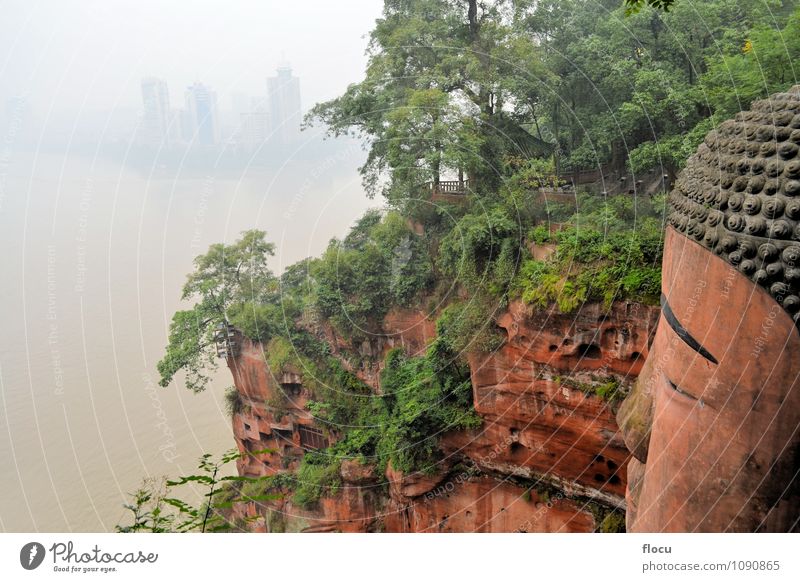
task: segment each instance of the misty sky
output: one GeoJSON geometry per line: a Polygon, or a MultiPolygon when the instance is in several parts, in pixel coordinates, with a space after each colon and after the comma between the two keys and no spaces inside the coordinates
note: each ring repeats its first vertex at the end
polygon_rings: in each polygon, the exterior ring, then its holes
{"type": "Polygon", "coordinates": [[[36,120],[67,118],[75,113],[104,112],[116,109],[137,109],[141,107],[140,83],[143,76],[156,76],[167,80],[173,107],[182,105],[184,88],[197,79],[217,90],[220,108],[230,109],[231,93],[266,94],[265,80],[282,60],[289,61],[301,83],[303,109],[335,95],[362,76],[365,60],[366,36],[381,11],[382,0],[349,0],[339,3],[328,0],[186,0],[182,1],[166,0],[0,0],[0,106],[11,97],[26,94],[36,120]]]}

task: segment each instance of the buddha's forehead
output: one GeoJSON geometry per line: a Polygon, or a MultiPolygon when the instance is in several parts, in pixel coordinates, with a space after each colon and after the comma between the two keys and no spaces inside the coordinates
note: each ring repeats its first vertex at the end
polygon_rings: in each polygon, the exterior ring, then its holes
{"type": "MultiPolygon", "coordinates": [[[[785,379],[797,377],[797,361],[793,356],[800,347],[800,335],[791,317],[771,295],[722,258],[668,226],[665,239],[662,285],[662,318],[659,324],[660,341],[655,342],[649,357],[655,357],[671,380],[682,386],[688,392],[703,393],[708,385],[722,383],[722,387],[736,386],[740,396],[750,388],[757,389],[776,381],[790,385],[785,379]]],[[[706,394],[706,402],[715,400],[713,395],[706,394]]]]}
{"type": "Polygon", "coordinates": [[[765,289],[778,304],[798,322],[800,318],[800,155],[800,85],[787,92],[774,95],[768,99],[754,102],[750,110],[737,114],[735,119],[724,122],[706,136],[705,141],[688,161],[669,197],[671,209],[668,220],[677,231],[720,257],[744,276],[765,289]]]}

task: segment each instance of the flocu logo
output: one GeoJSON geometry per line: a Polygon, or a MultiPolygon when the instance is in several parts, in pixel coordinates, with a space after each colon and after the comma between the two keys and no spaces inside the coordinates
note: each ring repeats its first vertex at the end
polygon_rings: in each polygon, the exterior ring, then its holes
{"type": "Polygon", "coordinates": [[[23,568],[27,570],[32,570],[41,565],[45,557],[45,549],[43,545],[37,542],[30,542],[23,546],[20,552],[20,562],[23,568]]]}

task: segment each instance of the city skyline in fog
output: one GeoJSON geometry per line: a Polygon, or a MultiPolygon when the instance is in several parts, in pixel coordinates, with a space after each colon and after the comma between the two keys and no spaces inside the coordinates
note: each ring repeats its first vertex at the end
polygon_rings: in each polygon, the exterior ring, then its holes
{"type": "Polygon", "coordinates": [[[87,133],[129,126],[142,112],[141,82],[148,77],[167,82],[173,106],[182,101],[185,90],[197,81],[215,90],[220,110],[234,112],[236,95],[256,97],[266,94],[266,81],[283,63],[289,63],[295,75],[302,80],[303,112],[318,102],[334,97],[363,76],[367,35],[383,8],[380,0],[356,0],[348,3],[346,11],[334,3],[315,0],[288,3],[271,0],[256,4],[235,0],[224,2],[163,3],[152,0],[122,0],[112,4],[98,0],[79,0],[72,2],[10,0],[3,3],[4,18],[0,22],[0,53],[6,57],[0,62],[0,114],[6,126],[17,112],[22,119],[16,132],[20,141],[47,134],[87,133]],[[24,100],[24,112],[16,104],[24,100]]]}
{"type": "Polygon", "coordinates": [[[239,92],[232,94],[227,108],[219,103],[215,89],[197,80],[183,91],[183,101],[171,91],[166,80],[153,77],[144,78],[141,83],[142,111],[136,124],[136,129],[129,137],[134,145],[152,151],[170,150],[176,148],[203,148],[233,147],[239,154],[267,153],[268,146],[281,147],[298,143],[301,138],[302,111],[300,79],[293,75],[290,63],[283,63],[265,82],[265,91],[255,96],[239,92]]]}

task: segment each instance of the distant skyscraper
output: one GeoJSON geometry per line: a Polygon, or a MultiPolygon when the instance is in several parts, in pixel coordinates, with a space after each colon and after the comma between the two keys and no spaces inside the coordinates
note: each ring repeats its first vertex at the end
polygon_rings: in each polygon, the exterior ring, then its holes
{"type": "MultiPolygon", "coordinates": [[[[240,109],[239,118],[238,137],[237,141],[241,149],[248,153],[252,153],[262,147],[269,137],[270,125],[269,115],[264,97],[252,98],[248,107],[240,109]]],[[[238,105],[242,106],[243,102],[238,105]]]]}
{"type": "Polygon", "coordinates": [[[169,146],[170,128],[170,109],[168,88],[166,82],[157,78],[150,77],[142,80],[141,85],[142,99],[144,108],[140,126],[139,136],[141,144],[154,148],[165,147],[169,146]]]}
{"type": "Polygon", "coordinates": [[[293,141],[298,135],[300,130],[301,116],[300,93],[299,79],[293,76],[291,68],[287,65],[280,65],[277,70],[277,76],[267,78],[267,84],[270,118],[273,135],[280,143],[287,143],[293,141]]]}
{"type": "Polygon", "coordinates": [[[201,83],[197,82],[187,88],[185,95],[185,108],[182,114],[181,122],[184,139],[192,143],[209,146],[214,145],[219,140],[219,121],[217,111],[217,102],[216,93],[201,83]]]}

